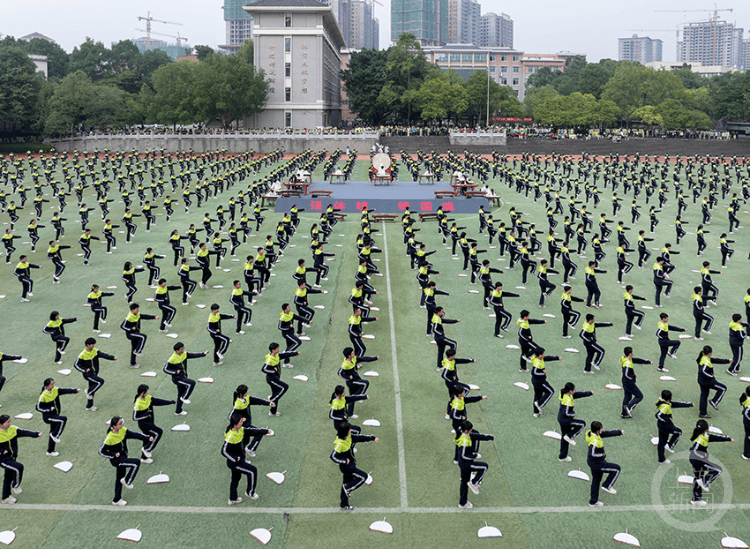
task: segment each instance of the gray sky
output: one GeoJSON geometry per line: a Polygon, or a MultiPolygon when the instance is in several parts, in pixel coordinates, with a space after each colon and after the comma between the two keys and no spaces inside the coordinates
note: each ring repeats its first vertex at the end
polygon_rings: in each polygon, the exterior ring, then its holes
{"type": "MultiPolygon", "coordinates": [[[[684,0],[680,3],[663,0],[634,0],[623,2],[580,0],[565,2],[546,0],[532,0],[522,3],[507,3],[500,0],[480,0],[483,12],[508,13],[514,21],[515,48],[531,53],[554,53],[564,50],[587,54],[588,60],[594,62],[602,58],[617,59],[617,39],[635,34],[664,40],[664,61],[675,61],[675,31],[681,23],[705,20],[713,15],[708,11],[659,13],[654,10],[682,9],[687,10],[713,10],[713,3],[699,0],[684,0]],[[666,32],[635,31],[630,29],[666,29],[666,32]]],[[[216,47],[225,41],[225,24],[223,20],[223,0],[175,0],[112,2],[88,0],[36,0],[32,8],[24,2],[4,0],[0,22],[0,33],[19,37],[36,31],[53,38],[69,53],[88,36],[109,46],[112,42],[139,37],[145,34],[135,30],[145,28],[145,23],[136,19],[151,11],[151,16],[161,20],[182,23],[180,26],[152,22],[152,31],[187,37],[190,45],[207,44],[216,47]]],[[[733,12],[719,12],[720,17],[750,31],[750,2],[719,3],[718,8],[734,8],[733,12]]],[[[380,0],[385,6],[376,6],[375,12],[381,23],[380,47],[388,46],[390,26],[390,0],[380,0]]],[[[152,35],[171,42],[170,38],[152,35]]]]}

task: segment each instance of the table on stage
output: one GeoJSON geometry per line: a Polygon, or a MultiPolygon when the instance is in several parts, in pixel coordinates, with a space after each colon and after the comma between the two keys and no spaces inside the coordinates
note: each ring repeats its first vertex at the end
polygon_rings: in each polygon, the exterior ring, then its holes
{"type": "Polygon", "coordinates": [[[420,185],[425,184],[434,184],[435,182],[434,174],[428,172],[426,173],[420,174],[418,177],[418,182],[420,185]]]}
{"type": "Polygon", "coordinates": [[[382,185],[390,185],[391,179],[391,175],[389,174],[382,175],[380,174],[374,174],[373,177],[373,181],[375,186],[382,185]]]}
{"type": "Polygon", "coordinates": [[[334,184],[335,180],[339,184],[344,184],[345,182],[345,175],[342,173],[334,173],[330,175],[330,184],[334,184]]]}
{"type": "Polygon", "coordinates": [[[289,182],[284,184],[288,190],[295,190],[302,191],[303,195],[307,195],[308,188],[311,183],[303,182],[289,182]]]}
{"type": "Polygon", "coordinates": [[[472,190],[476,189],[477,185],[473,183],[465,182],[467,183],[451,183],[451,186],[454,190],[456,196],[464,194],[466,190],[472,190]]]}

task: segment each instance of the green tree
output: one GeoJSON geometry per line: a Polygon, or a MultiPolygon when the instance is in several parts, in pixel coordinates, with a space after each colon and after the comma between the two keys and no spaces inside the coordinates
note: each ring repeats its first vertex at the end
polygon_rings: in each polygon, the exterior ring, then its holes
{"type": "Polygon", "coordinates": [[[195,82],[199,64],[193,61],[187,60],[178,62],[166,64],[154,71],[151,81],[154,94],[148,105],[147,118],[150,122],[172,125],[181,124],[191,124],[200,120],[194,102],[195,82]]]}
{"type": "Polygon", "coordinates": [[[214,49],[207,45],[197,45],[193,48],[199,61],[203,61],[207,58],[215,53],[214,49]]]}
{"type": "Polygon", "coordinates": [[[656,125],[661,126],[663,122],[661,115],[657,111],[655,106],[648,105],[639,108],[634,111],[632,117],[635,120],[651,125],[656,125]]]}
{"type": "Polygon", "coordinates": [[[557,83],[562,76],[562,72],[558,71],[553,71],[548,67],[542,67],[535,73],[528,77],[526,84],[527,88],[541,88],[548,85],[551,85],[556,88],[557,83]]]}
{"type": "Polygon", "coordinates": [[[468,106],[466,112],[469,118],[469,125],[474,126],[477,122],[481,124],[486,123],[487,117],[487,109],[489,104],[491,116],[502,97],[501,86],[496,82],[488,77],[488,72],[484,70],[476,71],[471,73],[464,84],[468,106]]]}
{"type": "Polygon", "coordinates": [[[38,97],[42,86],[43,77],[36,72],[36,66],[28,57],[25,51],[18,47],[5,47],[0,49],[0,120],[11,128],[17,130],[26,130],[36,122],[38,97]]]}
{"type": "Polygon", "coordinates": [[[378,99],[387,106],[389,110],[397,113],[397,118],[409,124],[412,118],[412,102],[413,94],[407,92],[419,89],[423,81],[434,67],[428,62],[420,45],[412,33],[403,33],[399,38],[396,44],[387,50],[388,56],[385,75],[386,81],[385,93],[378,99]]]}
{"type": "Polygon", "coordinates": [[[706,129],[711,127],[711,123],[710,119],[706,114],[699,111],[686,108],[682,103],[675,99],[670,98],[662,102],[656,109],[662,120],[662,125],[667,128],[672,129],[694,128],[701,129],[706,129]]]}
{"type": "Polygon", "coordinates": [[[203,119],[218,119],[226,130],[230,130],[234,122],[261,111],[267,100],[268,86],[262,71],[256,72],[254,66],[243,57],[218,55],[211,55],[199,64],[195,76],[195,89],[194,104],[203,119]]]}
{"type": "Polygon", "coordinates": [[[426,121],[435,121],[439,123],[443,120],[463,112],[468,108],[467,93],[461,77],[453,71],[443,72],[437,68],[420,86],[419,90],[413,91],[413,102],[421,112],[420,117],[426,121]]]}
{"type": "Polygon", "coordinates": [[[95,81],[103,77],[107,72],[110,61],[110,53],[101,42],[95,42],[90,38],[87,37],[84,43],[79,46],[75,47],[69,57],[69,73],[81,71],[91,79],[95,81]]]}
{"type": "Polygon", "coordinates": [[[386,93],[381,101],[380,97],[386,84],[385,76],[388,57],[388,52],[384,50],[365,49],[350,54],[348,69],[340,72],[349,103],[349,109],[368,124],[377,125],[382,123],[391,112],[389,105],[391,101],[395,102],[399,99],[395,96],[385,101],[386,93]]]}
{"type": "Polygon", "coordinates": [[[160,67],[173,62],[171,58],[162,50],[148,50],[142,54],[140,70],[144,84],[150,85],[153,73],[160,67]]]}
{"type": "Polygon", "coordinates": [[[246,40],[243,44],[239,49],[235,55],[245,60],[245,62],[251,64],[249,65],[254,65],[254,44],[252,40],[246,40]]]}
{"type": "Polygon", "coordinates": [[[616,62],[609,60],[603,60],[598,63],[590,63],[585,65],[581,70],[578,84],[578,91],[585,94],[592,94],[596,99],[600,99],[602,91],[604,87],[614,73],[616,62]]]}
{"type": "Polygon", "coordinates": [[[58,44],[39,38],[34,38],[26,44],[25,51],[30,54],[41,55],[47,56],[48,62],[48,77],[52,79],[60,79],[68,74],[69,56],[58,44]]]}

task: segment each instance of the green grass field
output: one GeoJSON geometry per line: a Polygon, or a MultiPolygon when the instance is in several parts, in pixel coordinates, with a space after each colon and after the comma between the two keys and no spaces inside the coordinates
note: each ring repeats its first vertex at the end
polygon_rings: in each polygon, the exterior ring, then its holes
{"type": "MultiPolygon", "coordinates": [[[[493,322],[465,278],[458,278],[463,261],[452,261],[432,222],[417,224],[434,260],[438,287],[452,294],[437,300],[459,324],[446,326],[448,336],[458,341],[458,357],[474,357],[478,363],[459,367],[461,380],[478,384],[489,400],[469,406],[469,417],[480,431],[495,434],[495,443],[482,443],[481,453],[491,468],[471,511],[458,510],[458,469],[452,462],[451,425],[444,418],[447,391],[435,367],[435,348],[424,334],[426,313],[418,307],[419,289],[404,252],[400,224],[375,225],[382,278],[374,277],[378,322],[368,325],[368,354],[380,355],[365,403],[357,403],[358,421],[376,417],[382,427],[362,430],[379,436],[381,444],[359,444],[358,467],[371,472],[375,483],[352,494],[353,514],[338,511],[341,474],[328,458],[335,436],[328,415],[328,402],[348,338],[349,296],[357,263],[358,216],[335,226],[329,251],[337,253],[322,295],[311,295],[311,305],[322,304],[292,369],[281,372],[290,389],[281,402],[282,418],[269,418],[264,407],[253,409],[255,425],[274,428],[277,436],[264,439],[253,462],[259,469],[258,500],[227,507],[229,472],[220,453],[235,386],[245,382],[253,395],[264,398],[270,393],[260,369],[270,341],[283,342],[276,327],[281,302],[291,302],[295,286],[290,274],[300,257],[310,260],[308,232],[316,216],[303,212],[300,228],[253,311],[252,327],[234,337],[222,367],[212,367],[210,357],[192,361],[191,377],[213,376],[214,384],[198,384],[182,419],[169,407],[156,408],[156,421],[166,431],[150,465],[143,465],[132,491],[124,490],[127,507],[111,507],[115,471],[98,453],[110,416],[123,415],[129,428],[135,388],[144,381],[156,397],[175,398],[175,388],[162,369],[175,341],[158,333],[157,321],[143,321],[148,340],[140,371],[126,366],[130,346],[119,326],[127,311],[120,274],[125,260],[141,265],[146,246],[169,257],[158,262],[170,284],[178,283],[167,238],[173,228],[182,231],[229,199],[226,194],[185,215],[179,205],[170,223],[161,215],[150,235],[142,222],[132,245],[119,234],[116,253],[110,256],[95,242],[91,267],[84,267],[78,253],[75,198],[68,202],[65,243],[73,245],[61,285],[53,285],[51,264],[42,245],[52,238],[50,204],[45,204],[41,242],[30,260],[45,267],[35,273],[34,298],[20,304],[20,285],[12,274],[19,253],[29,253],[29,245],[20,245],[10,266],[0,263],[1,351],[30,357],[27,364],[6,363],[1,412],[13,415],[33,410],[44,378],[53,376],[61,387],[86,387],[76,370],[66,377],[55,372],[72,366],[92,328],[93,314],[83,304],[91,284],[118,286],[103,330],[113,337],[98,340],[98,348],[121,360],[101,363],[105,386],[97,394],[98,413],[84,413],[85,396],[62,396],[63,413],[70,419],[55,458],[44,455],[48,429],[37,412],[31,421],[14,421],[20,427],[43,431],[43,439],[20,439],[20,460],[27,467],[18,504],[0,507],[0,530],[18,529],[14,547],[89,548],[125,546],[116,536],[125,529],[141,526],[145,548],[259,545],[247,532],[257,527],[273,528],[270,547],[321,548],[348,542],[364,547],[467,546],[586,548],[616,546],[612,535],[628,529],[646,548],[719,547],[723,532],[750,540],[750,470],[741,457],[743,429],[737,398],[746,384],[716,368],[717,378],[730,388],[712,423],[739,442],[710,445],[712,459],[722,462],[725,472],[706,495],[710,507],[696,512],[689,507],[690,487],[677,484],[677,475],[690,472],[687,438],[697,419],[697,409],[675,410],[675,423],[685,431],[671,466],[659,466],[648,436],[657,434],[654,405],[662,388],[671,388],[676,400],[699,401],[695,358],[702,344],[713,345],[716,357],[730,357],[726,330],[732,312],[744,312],[742,300],[750,281],[744,268],[750,245],[743,238],[747,228],[734,235],[736,255],[716,281],[721,291],[719,305],[708,310],[717,320],[705,342],[684,340],[677,359],[666,363],[677,382],[660,382],[656,367],[637,367],[639,385],[645,396],[631,420],[620,419],[621,392],[605,390],[607,382],[620,383],[619,358],[625,345],[633,345],[637,357],[658,359],[655,332],[659,309],[648,311],[643,330],[629,343],[620,342],[625,320],[612,243],[606,246],[605,274],[598,276],[603,295],[597,320],[616,324],[598,331],[607,356],[595,376],[582,375],[585,352],[579,338],[561,339],[560,277],[551,277],[558,286],[544,311],[537,309],[538,285],[532,277],[519,299],[506,299],[506,308],[515,315],[523,308],[558,316],[547,325],[534,327],[535,340],[565,360],[548,364],[549,381],[557,391],[567,380],[596,395],[577,402],[577,417],[627,431],[624,437],[605,440],[608,459],[622,465],[616,496],[602,493],[603,509],[588,507],[589,484],[566,476],[574,468],[588,472],[583,436],[571,451],[572,463],[557,462],[558,444],[541,433],[558,428],[555,396],[540,419],[531,416],[532,394],[512,385],[529,377],[518,372],[518,352],[505,347],[517,342],[513,329],[503,340],[492,338],[493,322]],[[53,343],[41,332],[52,309],[79,321],[66,327],[71,343],[60,367],[53,363],[53,343]],[[485,522],[502,530],[502,540],[478,540],[475,533],[485,522]],[[368,531],[369,524],[384,517],[394,526],[393,536],[368,531]],[[145,480],[162,471],[171,477],[169,485],[147,485],[145,480]],[[286,482],[278,486],[264,476],[271,471],[286,471],[286,482]],[[60,460],[76,460],[67,475],[52,468],[60,460]],[[168,431],[183,420],[192,428],[186,433],[168,431]],[[157,372],[156,379],[139,377],[147,369],[157,372]],[[307,383],[290,379],[300,373],[310,377],[307,383]],[[566,346],[582,350],[580,354],[564,353],[566,346]]],[[[663,302],[673,324],[693,330],[690,296],[703,259],[719,269],[718,235],[727,227],[725,200],[719,203],[704,257],[695,258],[695,237],[689,234],[676,249],[673,296],[663,302]]],[[[208,312],[194,306],[216,302],[228,313],[231,282],[242,275],[241,263],[226,259],[211,281],[225,289],[197,290],[188,307],[179,305],[172,329],[192,352],[213,348],[205,328],[208,312]]],[[[510,204],[546,230],[545,207],[492,182],[505,204],[494,215],[507,223],[510,204]]],[[[672,191],[652,247],[674,241],[675,202],[672,191]]],[[[645,270],[634,269],[625,279],[653,304],[651,262],[645,270]]],[[[274,229],[280,214],[270,214],[261,232],[237,250],[242,259],[274,229]]],[[[142,312],[159,314],[144,272],[137,278],[142,312]]],[[[455,216],[486,249],[476,216],[455,216]]],[[[498,276],[508,292],[521,283],[521,270],[498,276]]],[[[686,229],[693,233],[701,215],[689,200],[686,229]]],[[[611,220],[610,191],[605,190],[601,209],[589,208],[595,221],[602,210],[611,220]]],[[[24,237],[32,209],[28,203],[15,232],[24,237]]],[[[585,297],[581,259],[573,294],[585,297]]],[[[92,212],[92,234],[102,234],[97,212],[92,212]]],[[[618,218],[629,221],[629,195],[618,218]]],[[[123,205],[116,203],[110,217],[120,219],[123,205]]],[[[485,254],[500,269],[496,248],[485,254]]],[[[130,456],[138,455],[139,443],[130,443],[130,456]]],[[[750,228],[750,215],[740,212],[740,220],[750,228]]],[[[356,164],[363,180],[367,160],[356,164]]],[[[225,331],[234,333],[234,324],[225,321],[225,331]]],[[[648,229],[645,211],[639,228],[648,229]]]]}

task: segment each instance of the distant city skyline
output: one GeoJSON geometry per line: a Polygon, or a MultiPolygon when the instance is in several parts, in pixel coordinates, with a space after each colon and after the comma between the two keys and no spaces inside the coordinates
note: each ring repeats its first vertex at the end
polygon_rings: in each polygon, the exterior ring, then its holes
{"type": "MultiPolygon", "coordinates": [[[[585,54],[591,63],[603,58],[618,59],[618,39],[637,35],[660,39],[664,42],[663,57],[665,61],[676,61],[675,31],[685,23],[708,20],[712,16],[713,2],[686,0],[679,4],[663,0],[611,4],[586,0],[564,3],[541,0],[524,3],[513,3],[496,0],[480,0],[482,14],[489,12],[508,14],[514,20],[514,47],[519,50],[537,53],[553,53],[565,50],[585,54]],[[689,10],[685,12],[661,13],[654,10],[689,10]]],[[[35,32],[51,37],[68,52],[84,41],[87,36],[110,47],[112,42],[138,38],[146,34],[135,30],[146,28],[138,18],[149,13],[156,19],[178,23],[182,26],[153,22],[152,32],[187,37],[189,45],[204,44],[216,49],[225,42],[226,30],[222,9],[224,0],[162,0],[158,2],[135,0],[125,3],[103,3],[90,0],[69,0],[65,1],[39,0],[32,7],[19,2],[6,2],[3,7],[3,17],[0,21],[0,34],[19,37],[35,32]]],[[[750,31],[750,3],[728,2],[719,4],[717,8],[733,8],[733,12],[719,11],[719,18],[746,29],[745,39],[750,31]]],[[[380,48],[387,48],[390,44],[390,0],[380,0],[384,6],[375,5],[374,14],[380,21],[380,48]]],[[[154,34],[154,38],[172,42],[170,38],[154,34]]]]}

